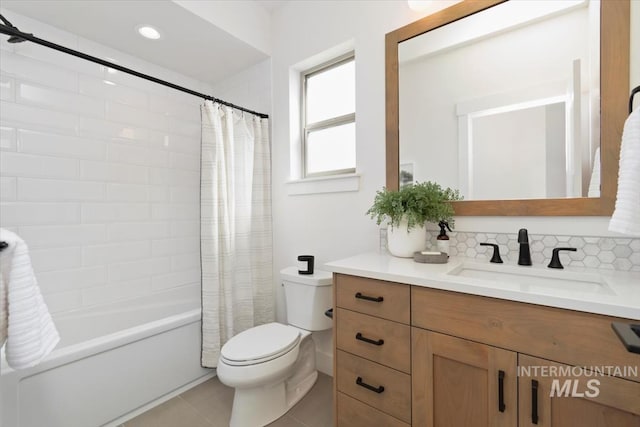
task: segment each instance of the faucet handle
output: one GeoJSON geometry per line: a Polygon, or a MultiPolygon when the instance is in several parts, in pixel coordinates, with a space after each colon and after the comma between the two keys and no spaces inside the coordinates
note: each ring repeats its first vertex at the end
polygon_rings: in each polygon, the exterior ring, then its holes
{"type": "Polygon", "coordinates": [[[564,269],[562,268],[564,268],[560,261],[559,256],[559,251],[577,251],[577,249],[572,247],[557,247],[559,248],[554,248],[552,252],[552,258],[549,264],[548,263],[548,268],[564,269]]]}
{"type": "Polygon", "coordinates": [[[498,244],[490,243],[480,243],[481,246],[492,246],[493,248],[493,253],[492,257],[490,261],[492,263],[503,263],[503,261],[501,258],[498,244]]]}

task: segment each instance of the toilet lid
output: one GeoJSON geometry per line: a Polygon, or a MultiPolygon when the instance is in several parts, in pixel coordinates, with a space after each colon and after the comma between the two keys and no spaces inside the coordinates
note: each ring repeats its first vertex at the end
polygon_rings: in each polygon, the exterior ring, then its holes
{"type": "Polygon", "coordinates": [[[300,340],[300,332],[295,328],[285,325],[277,323],[270,323],[251,328],[240,333],[230,339],[221,349],[221,355],[224,360],[230,364],[237,365],[246,365],[259,363],[276,358],[280,355],[286,353],[298,344],[300,340]]]}

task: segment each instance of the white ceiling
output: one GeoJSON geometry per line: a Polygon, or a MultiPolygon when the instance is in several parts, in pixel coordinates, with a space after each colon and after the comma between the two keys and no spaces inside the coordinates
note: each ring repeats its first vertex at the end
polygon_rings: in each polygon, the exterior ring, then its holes
{"type": "MultiPolygon", "coordinates": [[[[74,0],[2,0],[1,7],[43,22],[173,70],[207,83],[214,84],[267,58],[266,54],[233,36],[169,0],[135,0],[119,1],[97,0],[84,1],[74,0]],[[142,24],[151,24],[161,31],[163,38],[155,41],[144,39],[137,34],[136,27],[142,24]]],[[[270,12],[282,6],[286,1],[256,1],[270,12]]],[[[23,32],[38,34],[17,20],[11,22],[23,32]]]]}

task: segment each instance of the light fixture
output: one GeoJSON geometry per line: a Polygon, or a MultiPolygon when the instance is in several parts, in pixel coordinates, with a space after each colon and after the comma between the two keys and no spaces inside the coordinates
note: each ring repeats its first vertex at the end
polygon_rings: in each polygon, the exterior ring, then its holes
{"type": "Polygon", "coordinates": [[[161,35],[159,31],[155,28],[151,26],[147,25],[142,25],[137,27],[137,30],[139,34],[146,38],[154,40],[161,38],[161,35]]]}

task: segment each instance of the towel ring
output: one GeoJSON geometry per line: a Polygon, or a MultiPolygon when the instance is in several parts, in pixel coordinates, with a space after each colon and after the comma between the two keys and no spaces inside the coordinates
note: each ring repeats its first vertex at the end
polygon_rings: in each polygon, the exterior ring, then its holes
{"type": "Polygon", "coordinates": [[[631,92],[630,98],[629,101],[629,113],[630,115],[633,111],[633,102],[635,94],[639,93],[640,91],[640,86],[636,86],[631,92]]]}

